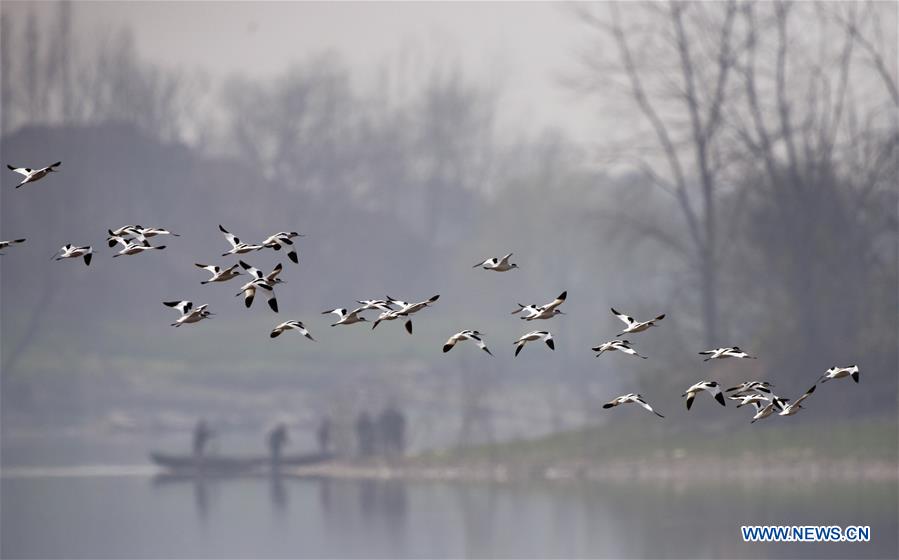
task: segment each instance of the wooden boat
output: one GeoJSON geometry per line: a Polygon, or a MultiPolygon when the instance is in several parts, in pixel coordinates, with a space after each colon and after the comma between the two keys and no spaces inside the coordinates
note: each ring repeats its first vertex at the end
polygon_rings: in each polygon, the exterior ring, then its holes
{"type": "MultiPolygon", "coordinates": [[[[234,457],[215,455],[210,455],[199,457],[192,455],[180,455],[157,452],[150,452],[150,459],[156,464],[170,471],[181,473],[236,474],[249,473],[256,471],[271,470],[273,460],[268,456],[256,456],[234,457]]],[[[315,453],[298,455],[283,455],[278,463],[278,467],[287,467],[313,464],[331,460],[334,456],[329,453],[315,453]]]]}

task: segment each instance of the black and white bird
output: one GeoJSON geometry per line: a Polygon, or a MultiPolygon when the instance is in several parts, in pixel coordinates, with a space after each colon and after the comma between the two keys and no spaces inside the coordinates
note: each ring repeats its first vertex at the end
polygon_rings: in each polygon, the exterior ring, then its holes
{"type": "Polygon", "coordinates": [[[856,383],[859,383],[860,372],[858,365],[854,365],[846,367],[839,367],[835,366],[827,370],[825,374],[818,379],[822,383],[832,379],[838,379],[851,376],[856,383]]]}
{"type": "Polygon", "coordinates": [[[236,236],[232,234],[220,224],[219,227],[220,231],[222,232],[232,248],[227,252],[222,254],[222,256],[237,254],[243,254],[254,251],[258,251],[264,247],[261,245],[257,245],[244,243],[236,236]]]}
{"type": "Polygon", "coordinates": [[[191,301],[183,300],[185,301],[166,301],[162,303],[166,306],[178,310],[181,314],[178,320],[170,326],[178,327],[185,324],[195,323],[208,318],[213,314],[207,310],[208,305],[204,304],[194,308],[191,301]]]}
{"type": "Polygon", "coordinates": [[[735,396],[753,391],[760,391],[766,393],[771,393],[771,389],[774,385],[766,381],[750,381],[739,384],[740,385],[726,389],[726,392],[730,393],[734,393],[735,396]]]}
{"type": "Polygon", "coordinates": [[[34,182],[44,177],[51,172],[56,172],[55,167],[61,166],[61,162],[57,162],[41,169],[33,169],[25,167],[15,167],[12,165],[7,164],[7,168],[26,177],[14,188],[18,188],[30,183],[34,182]]]}
{"type": "Polygon", "coordinates": [[[617,335],[615,336],[620,336],[624,334],[642,332],[648,329],[648,328],[656,326],[655,323],[665,318],[665,314],[660,315],[653,319],[647,321],[637,322],[634,318],[619,312],[612,308],[611,309],[612,313],[627,325],[626,329],[617,335]]]}
{"type": "Polygon", "coordinates": [[[756,411],[750,423],[754,423],[759,420],[766,418],[783,409],[783,401],[774,396],[771,401],[764,405],[760,402],[753,402],[751,403],[754,407],[756,411]]]}
{"type": "Polygon", "coordinates": [[[246,308],[251,307],[256,295],[257,290],[261,290],[262,293],[266,295],[269,307],[276,313],[278,312],[278,304],[274,290],[274,286],[263,279],[256,278],[244,284],[235,296],[236,297],[243,295],[246,308]]]}
{"type": "Polygon", "coordinates": [[[303,324],[302,322],[293,320],[283,322],[278,325],[271,331],[270,336],[272,338],[276,338],[282,333],[288,330],[295,330],[310,340],[315,341],[303,324]]]}
{"type": "Polygon", "coordinates": [[[480,267],[486,270],[490,270],[498,272],[504,272],[518,267],[518,265],[513,263],[509,264],[509,260],[513,253],[509,253],[500,258],[494,257],[485,260],[473,266],[472,268],[476,268],[480,267]]]}
{"type": "Polygon", "coordinates": [[[281,263],[276,264],[272,271],[266,275],[260,270],[248,264],[242,260],[239,261],[240,266],[246,270],[253,279],[263,280],[267,283],[273,286],[277,284],[286,283],[286,282],[278,277],[283,270],[283,267],[281,263]]]}
{"type": "Polygon", "coordinates": [[[372,310],[389,311],[393,311],[393,304],[387,300],[373,299],[368,300],[357,300],[357,303],[361,304],[360,310],[372,310]]]}
{"type": "Polygon", "coordinates": [[[521,319],[530,321],[533,320],[542,320],[549,319],[559,314],[565,314],[557,308],[564,303],[567,297],[567,291],[560,294],[555,300],[543,305],[534,305],[536,304],[527,305],[517,304],[519,308],[510,314],[522,314],[521,319]]]}
{"type": "Polygon", "coordinates": [[[224,269],[215,265],[207,265],[199,263],[195,263],[196,267],[209,271],[212,275],[211,279],[200,281],[203,285],[216,282],[224,282],[232,279],[235,277],[240,275],[239,265],[235,264],[228,268],[224,269]]]}
{"type": "Polygon", "coordinates": [[[516,347],[514,356],[517,356],[521,351],[525,344],[532,341],[543,340],[550,349],[554,351],[554,341],[551,333],[547,331],[532,331],[522,336],[516,341],[513,343],[516,347]]]}
{"type": "Polygon", "coordinates": [[[801,396],[793,402],[788,402],[788,399],[780,399],[787,403],[779,413],[780,416],[791,416],[796,414],[804,408],[800,404],[815,391],[817,385],[814,385],[801,396]]]}
{"type": "Polygon", "coordinates": [[[296,251],[293,247],[293,243],[292,239],[298,237],[304,237],[304,235],[296,232],[286,232],[282,231],[272,235],[267,238],[262,242],[262,247],[271,248],[276,251],[281,250],[282,246],[287,246],[288,250],[287,255],[289,259],[295,263],[298,263],[298,256],[296,251]]]}
{"type": "Polygon", "coordinates": [[[616,340],[609,341],[592,348],[593,352],[598,352],[595,357],[601,356],[605,352],[618,351],[645,359],[648,358],[639,354],[631,347],[629,341],[616,339],[616,340]]]}
{"type": "Polygon", "coordinates": [[[58,261],[63,259],[76,258],[82,257],[84,261],[85,265],[89,266],[92,258],[92,246],[74,246],[70,244],[65,244],[58,252],[54,259],[58,261]]]}
{"type": "Polygon", "coordinates": [[[321,312],[324,314],[334,314],[338,317],[338,321],[330,325],[333,327],[339,325],[349,325],[361,322],[367,322],[366,318],[361,316],[360,313],[365,310],[362,306],[351,311],[349,311],[345,308],[338,308],[321,312]]]}
{"type": "Polygon", "coordinates": [[[741,394],[726,397],[730,400],[740,401],[736,408],[739,408],[745,405],[767,402],[769,397],[765,395],[757,393],[752,393],[748,394],[741,394]]]}
{"type": "Polygon", "coordinates": [[[140,235],[146,238],[150,238],[165,235],[170,235],[176,237],[180,237],[180,235],[161,227],[143,227],[138,225],[131,228],[132,232],[140,235]]]}
{"type": "Polygon", "coordinates": [[[266,296],[269,307],[275,312],[278,313],[278,304],[274,290],[276,284],[285,282],[278,277],[283,268],[279,262],[268,275],[263,274],[261,270],[251,266],[241,260],[239,263],[249,274],[252,279],[241,287],[239,292],[234,296],[236,297],[243,294],[246,308],[250,308],[254,300],[257,290],[261,290],[266,296]]]}
{"type": "Polygon", "coordinates": [[[110,237],[114,242],[122,244],[123,248],[116,254],[112,257],[127,255],[135,255],[146,251],[155,250],[161,250],[166,248],[166,245],[156,246],[151,246],[146,238],[141,234],[137,232],[133,232],[137,236],[134,238],[126,238],[115,236],[111,230],[109,230],[110,237]]]}
{"type": "Polygon", "coordinates": [[[641,395],[632,393],[630,394],[622,395],[604,404],[602,408],[607,409],[612,408],[624,404],[634,403],[638,404],[647,410],[664,419],[664,416],[653,409],[644,399],[641,395]]]}
{"type": "Polygon", "coordinates": [[[750,359],[756,359],[756,357],[750,355],[736,346],[732,347],[723,347],[712,350],[702,351],[697,354],[707,356],[703,361],[707,361],[715,359],[733,358],[750,359]]]}
{"type": "Polygon", "coordinates": [[[412,321],[409,316],[423,309],[438,300],[440,296],[438,294],[424,301],[415,303],[410,303],[387,296],[386,301],[393,305],[397,305],[397,309],[382,312],[379,316],[373,323],[372,329],[376,328],[380,322],[406,318],[404,324],[405,328],[409,334],[413,333],[412,321]]]}
{"type": "Polygon", "coordinates": [[[701,381],[688,388],[682,397],[686,397],[686,406],[687,410],[690,410],[694,399],[697,394],[703,391],[705,391],[714,396],[714,397],[722,406],[726,406],[726,402],[718,383],[714,381],[701,381]]]}
{"type": "MultiPolygon", "coordinates": [[[[24,237],[19,239],[15,239],[6,241],[0,241],[0,251],[1,251],[15,244],[20,244],[25,242],[26,240],[24,237]]],[[[4,253],[0,253],[1,256],[4,253]]]]}
{"type": "Polygon", "coordinates": [[[480,348],[488,354],[492,356],[492,354],[484,342],[482,333],[476,330],[463,330],[451,336],[446,342],[443,347],[443,351],[444,353],[448,352],[459,342],[467,340],[473,341],[480,348]]]}

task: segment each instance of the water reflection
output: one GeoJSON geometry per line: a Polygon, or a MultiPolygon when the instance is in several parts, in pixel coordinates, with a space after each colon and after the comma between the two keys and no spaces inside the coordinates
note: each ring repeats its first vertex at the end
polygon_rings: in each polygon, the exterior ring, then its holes
{"type": "Polygon", "coordinates": [[[272,477],[156,477],[149,483],[140,477],[3,478],[2,557],[84,558],[89,557],[225,558],[378,557],[552,557],[637,558],[654,557],[729,558],[834,558],[897,557],[897,483],[769,483],[742,486],[709,483],[697,485],[566,483],[458,483],[300,479],[283,475],[272,477]],[[746,544],[740,539],[739,528],[743,524],[871,525],[872,543],[746,544]]]}

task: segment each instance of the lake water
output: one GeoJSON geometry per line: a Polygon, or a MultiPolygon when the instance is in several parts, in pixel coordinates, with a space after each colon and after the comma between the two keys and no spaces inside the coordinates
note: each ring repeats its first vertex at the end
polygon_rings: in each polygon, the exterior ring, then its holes
{"type": "Polygon", "coordinates": [[[459,483],[247,478],[242,479],[168,480],[121,470],[114,476],[77,471],[35,476],[18,476],[8,470],[2,479],[2,558],[324,558],[567,557],[637,558],[650,557],[710,558],[897,558],[897,492],[895,483],[802,483],[716,486],[656,484],[554,483],[459,483]],[[740,538],[740,524],[840,525],[871,525],[872,543],[836,543],[746,544],[740,538]]]}

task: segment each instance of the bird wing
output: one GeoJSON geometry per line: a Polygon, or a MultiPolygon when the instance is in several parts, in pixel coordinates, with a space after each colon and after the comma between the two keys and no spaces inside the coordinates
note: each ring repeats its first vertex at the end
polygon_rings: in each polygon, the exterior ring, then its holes
{"type": "Polygon", "coordinates": [[[610,308],[612,313],[627,325],[629,326],[633,325],[636,321],[631,317],[625,314],[620,313],[613,308],[610,308]]]}
{"type": "Polygon", "coordinates": [[[262,271],[248,264],[241,260],[240,259],[239,263],[241,267],[242,267],[258,280],[265,280],[266,278],[262,271]]]}
{"type": "Polygon", "coordinates": [[[346,312],[347,310],[343,308],[338,308],[330,310],[324,311],[323,310],[322,314],[333,314],[337,315],[341,319],[346,316],[346,312]]]}
{"type": "Polygon", "coordinates": [[[632,401],[638,404],[647,410],[655,414],[660,417],[665,417],[657,412],[645,401],[639,396],[632,398],[632,401]]]}
{"type": "Polygon", "coordinates": [[[234,235],[227,230],[220,224],[219,227],[220,231],[222,232],[229,243],[233,247],[231,248],[236,248],[240,242],[239,238],[234,235]]]}
{"type": "Polygon", "coordinates": [[[815,391],[816,385],[814,385],[808,390],[793,403],[794,407],[798,405],[815,391]]]}
{"type": "Polygon", "coordinates": [[[500,260],[501,263],[508,264],[509,259],[513,254],[514,253],[511,253],[504,255],[500,260]]]}
{"type": "Polygon", "coordinates": [[[555,299],[551,302],[543,306],[541,310],[545,312],[549,312],[559,306],[564,302],[567,297],[567,291],[561,294],[555,299]]]}
{"type": "Polygon", "coordinates": [[[7,167],[11,170],[24,176],[27,177],[29,176],[30,172],[28,168],[20,168],[12,167],[14,166],[8,164],[7,167]]]}
{"type": "Polygon", "coordinates": [[[185,301],[173,301],[163,302],[163,304],[169,307],[176,309],[183,315],[188,314],[191,309],[193,305],[191,301],[183,300],[185,301]]]}
{"type": "Polygon", "coordinates": [[[281,263],[278,263],[273,269],[265,278],[269,283],[273,282],[282,271],[283,267],[281,263]]]}
{"type": "Polygon", "coordinates": [[[492,258],[490,259],[486,259],[472,266],[472,268],[476,268],[481,267],[485,265],[489,262],[493,260],[492,258]]]}

